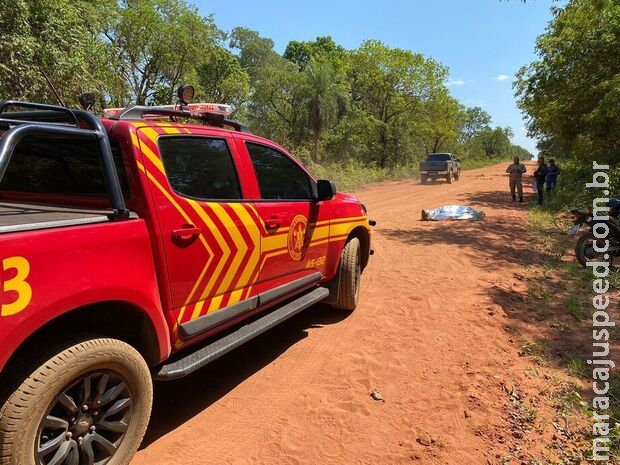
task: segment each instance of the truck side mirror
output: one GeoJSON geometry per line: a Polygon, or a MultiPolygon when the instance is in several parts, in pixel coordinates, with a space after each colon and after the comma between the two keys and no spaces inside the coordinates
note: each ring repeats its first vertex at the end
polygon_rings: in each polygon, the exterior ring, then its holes
{"type": "Polygon", "coordinates": [[[320,201],[327,200],[331,200],[336,194],[336,188],[335,184],[331,181],[327,180],[317,180],[317,200],[320,201]]]}

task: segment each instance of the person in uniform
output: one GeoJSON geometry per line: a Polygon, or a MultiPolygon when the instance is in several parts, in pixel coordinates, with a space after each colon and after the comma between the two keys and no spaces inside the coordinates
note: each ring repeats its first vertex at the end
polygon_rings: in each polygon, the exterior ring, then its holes
{"type": "Polygon", "coordinates": [[[524,164],[520,163],[519,157],[515,157],[513,164],[509,165],[505,172],[509,174],[509,185],[513,203],[517,202],[516,201],[516,192],[519,196],[519,202],[523,204],[523,193],[522,176],[527,170],[524,164]]]}

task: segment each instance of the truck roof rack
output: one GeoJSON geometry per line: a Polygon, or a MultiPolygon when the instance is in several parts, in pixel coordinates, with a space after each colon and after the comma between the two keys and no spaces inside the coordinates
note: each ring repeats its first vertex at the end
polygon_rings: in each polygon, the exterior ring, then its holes
{"type": "Polygon", "coordinates": [[[238,132],[251,133],[248,127],[236,121],[228,119],[222,114],[207,111],[203,112],[193,112],[182,108],[176,109],[163,108],[159,107],[140,106],[136,105],[123,109],[118,116],[113,116],[108,119],[137,121],[146,119],[147,116],[166,116],[172,118],[181,118],[194,119],[210,125],[218,127],[229,126],[238,132]]]}
{"type": "Polygon", "coordinates": [[[107,132],[101,120],[93,114],[83,110],[71,109],[60,106],[10,100],[0,102],[0,128],[8,129],[0,138],[0,183],[3,178],[15,148],[22,139],[33,135],[49,137],[61,137],[93,141],[98,144],[104,170],[105,185],[114,211],[113,219],[124,219],[129,217],[129,212],[126,207],[107,132]],[[27,108],[35,111],[6,111],[8,107],[27,108]],[[81,127],[80,122],[84,123],[88,128],[81,127]]]}

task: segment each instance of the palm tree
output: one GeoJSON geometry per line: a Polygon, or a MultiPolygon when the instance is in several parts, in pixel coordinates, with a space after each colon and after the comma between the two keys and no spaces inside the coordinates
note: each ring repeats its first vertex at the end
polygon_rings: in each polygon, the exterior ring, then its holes
{"type": "Polygon", "coordinates": [[[305,69],[305,85],[307,98],[308,120],[313,136],[313,160],[319,163],[318,148],[321,136],[324,129],[328,124],[336,119],[339,111],[339,100],[341,100],[342,94],[340,83],[341,77],[332,64],[325,61],[320,61],[312,58],[305,69]]]}

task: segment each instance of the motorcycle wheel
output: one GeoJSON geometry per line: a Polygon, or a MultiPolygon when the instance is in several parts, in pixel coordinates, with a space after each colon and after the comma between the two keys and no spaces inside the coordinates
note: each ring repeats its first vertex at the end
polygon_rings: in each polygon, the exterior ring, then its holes
{"type": "Polygon", "coordinates": [[[611,261],[611,257],[607,260],[604,259],[603,254],[596,252],[593,247],[593,243],[595,239],[595,235],[591,232],[582,235],[578,240],[575,246],[575,253],[577,260],[584,269],[587,265],[587,262],[597,258],[600,261],[611,261]]]}

